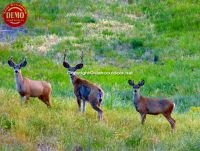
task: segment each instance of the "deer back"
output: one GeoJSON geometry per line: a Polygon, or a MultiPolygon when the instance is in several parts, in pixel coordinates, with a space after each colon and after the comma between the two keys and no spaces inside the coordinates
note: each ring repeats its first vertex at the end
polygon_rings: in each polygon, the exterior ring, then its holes
{"type": "Polygon", "coordinates": [[[174,106],[173,102],[170,101],[166,99],[160,99],[146,98],[145,104],[147,113],[152,114],[156,114],[165,113],[172,110],[174,106]]]}
{"type": "Polygon", "coordinates": [[[79,78],[77,78],[74,82],[74,89],[75,95],[81,99],[83,99],[89,101],[98,100],[103,97],[103,92],[101,88],[93,84],[86,80],[79,78]]]}
{"type": "Polygon", "coordinates": [[[49,83],[45,81],[41,81],[33,80],[26,78],[24,78],[23,83],[21,87],[21,91],[19,91],[20,95],[25,96],[23,95],[27,95],[31,97],[38,97],[44,95],[48,95],[51,91],[51,87],[50,83],[49,83]]]}

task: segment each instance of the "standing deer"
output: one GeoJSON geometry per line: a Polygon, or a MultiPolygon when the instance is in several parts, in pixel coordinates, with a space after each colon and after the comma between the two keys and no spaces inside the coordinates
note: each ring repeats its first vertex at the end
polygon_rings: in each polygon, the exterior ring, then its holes
{"type": "Polygon", "coordinates": [[[139,112],[141,116],[141,123],[144,124],[146,116],[146,114],[156,115],[161,114],[163,114],[166,119],[167,119],[170,124],[172,129],[175,129],[175,122],[176,122],[171,116],[171,114],[174,108],[175,108],[175,104],[172,102],[166,99],[159,99],[147,98],[140,95],[139,88],[145,84],[144,80],[140,81],[138,84],[134,84],[134,81],[130,80],[128,80],[129,86],[130,84],[133,88],[133,102],[135,107],[138,113],[139,112]]]}
{"type": "Polygon", "coordinates": [[[101,88],[94,84],[86,80],[80,78],[75,74],[76,70],[83,68],[83,53],[82,51],[81,59],[81,63],[80,63],[73,67],[69,65],[69,63],[65,61],[66,56],[66,52],[65,50],[63,65],[67,69],[70,76],[71,81],[74,87],[74,93],[76,97],[78,105],[80,111],[85,112],[85,102],[87,101],[91,104],[92,108],[98,112],[98,116],[99,120],[102,120],[103,116],[103,112],[100,107],[100,105],[102,101],[103,95],[103,91],[101,88]],[[82,101],[82,106],[81,104],[82,101]]]}
{"type": "Polygon", "coordinates": [[[15,64],[11,56],[11,58],[8,61],[9,66],[13,68],[14,70],[16,86],[16,88],[21,97],[21,104],[27,100],[29,100],[29,97],[37,97],[43,102],[48,106],[46,107],[51,107],[50,94],[51,96],[51,87],[50,83],[49,83],[45,81],[37,81],[26,78],[22,76],[21,72],[21,68],[26,66],[27,62],[25,58],[23,60],[20,64],[15,64]]]}

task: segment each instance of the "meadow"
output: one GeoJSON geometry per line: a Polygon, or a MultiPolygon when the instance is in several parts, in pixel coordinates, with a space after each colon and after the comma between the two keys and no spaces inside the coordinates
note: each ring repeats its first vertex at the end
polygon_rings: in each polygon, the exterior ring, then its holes
{"type": "MultiPolygon", "coordinates": [[[[28,20],[24,28],[28,32],[19,32],[17,38],[13,41],[8,33],[6,42],[0,42],[0,150],[62,150],[110,150],[140,150],[145,151],[154,150],[158,151],[169,150],[179,151],[190,150],[199,150],[200,146],[200,66],[200,21],[200,2],[192,0],[168,0],[164,1],[156,0],[148,0],[140,1],[136,0],[120,1],[114,0],[86,1],[46,0],[42,1],[36,0],[18,0],[28,9],[28,20]],[[99,122],[95,112],[88,103],[86,113],[79,113],[78,108],[70,79],[66,69],[62,65],[64,50],[67,50],[67,59],[72,65],[79,64],[81,51],[84,51],[84,68],[77,73],[80,77],[88,80],[102,87],[105,93],[102,106],[104,113],[104,120],[99,122]],[[140,115],[136,111],[132,102],[132,89],[128,84],[129,78],[137,82],[143,79],[147,82],[141,89],[141,95],[161,98],[165,97],[173,100],[177,106],[172,116],[176,119],[176,131],[172,132],[169,124],[163,116],[148,116],[144,126],[140,122],[140,115]],[[15,85],[13,69],[8,66],[7,61],[11,55],[16,62],[20,62],[23,57],[27,58],[28,65],[22,69],[22,74],[26,77],[37,80],[45,80],[50,82],[52,86],[52,108],[48,109],[42,102],[35,98],[31,98],[29,102],[21,106],[19,95],[15,89],[15,85]],[[81,74],[81,72],[132,72],[132,74],[118,75],[105,75],[81,74]]],[[[11,0],[0,1],[0,11],[4,8],[11,0]]],[[[0,24],[4,24],[2,18],[0,24]]]]}

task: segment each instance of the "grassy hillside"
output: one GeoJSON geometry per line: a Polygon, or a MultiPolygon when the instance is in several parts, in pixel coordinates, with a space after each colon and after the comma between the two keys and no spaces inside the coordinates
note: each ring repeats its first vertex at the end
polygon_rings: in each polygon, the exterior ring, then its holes
{"type": "Polygon", "coordinates": [[[17,97],[19,95],[12,91],[0,90],[0,97],[1,103],[0,108],[1,112],[0,116],[1,122],[1,150],[35,150],[39,148],[50,148],[53,150],[72,150],[80,145],[85,150],[198,150],[200,138],[199,137],[200,130],[199,129],[200,124],[199,120],[200,116],[198,111],[191,110],[184,114],[179,114],[177,113],[173,115],[177,121],[177,128],[176,132],[172,132],[168,123],[162,116],[148,116],[144,126],[141,125],[139,116],[133,108],[127,108],[126,110],[119,108],[117,108],[110,110],[104,107],[105,118],[102,122],[98,122],[96,115],[89,105],[87,107],[87,112],[84,114],[79,113],[74,100],[58,98],[54,98],[54,105],[52,109],[48,109],[40,102],[35,99],[30,101],[28,105],[20,106],[17,97]],[[10,95],[11,92],[14,95],[10,95]]]}
{"type": "MultiPolygon", "coordinates": [[[[10,41],[9,33],[7,42],[0,42],[0,150],[36,150],[40,148],[50,148],[54,150],[72,150],[80,146],[85,150],[197,150],[200,146],[199,118],[200,94],[200,47],[199,43],[200,27],[199,17],[200,11],[199,1],[187,0],[176,1],[172,0],[161,1],[157,0],[134,1],[67,1],[63,0],[55,1],[46,0],[42,1],[36,0],[32,1],[21,1],[28,11],[28,20],[25,27],[26,33],[21,33],[15,41],[10,41]],[[101,86],[106,94],[103,101],[104,121],[98,122],[95,113],[88,104],[85,115],[78,112],[72,85],[66,72],[62,65],[63,55],[65,48],[67,52],[67,60],[74,65],[80,62],[80,56],[82,49],[84,53],[84,68],[79,72],[133,72],[129,75],[96,75],[79,73],[80,77],[87,79],[101,86]],[[177,131],[173,134],[166,120],[161,116],[147,116],[147,120],[144,126],[141,125],[139,115],[132,106],[132,89],[127,82],[129,78],[138,81],[143,79],[147,82],[140,92],[145,96],[160,97],[166,97],[174,100],[176,107],[173,117],[177,120],[177,131]],[[23,75],[35,79],[47,80],[52,84],[53,92],[52,96],[53,106],[49,111],[38,99],[33,99],[27,104],[20,106],[20,99],[15,89],[13,70],[7,64],[7,60],[11,55],[18,63],[25,55],[29,64],[22,71],[23,75]],[[154,64],[154,56],[159,60],[154,64]]],[[[0,11],[11,1],[6,0],[0,3],[0,11]]]]}

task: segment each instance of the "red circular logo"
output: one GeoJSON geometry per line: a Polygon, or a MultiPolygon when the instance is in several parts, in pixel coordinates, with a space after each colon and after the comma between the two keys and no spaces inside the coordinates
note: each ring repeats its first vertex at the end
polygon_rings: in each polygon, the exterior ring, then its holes
{"type": "Polygon", "coordinates": [[[19,27],[25,24],[25,23],[27,19],[27,12],[25,8],[22,4],[18,3],[10,3],[12,4],[8,4],[3,11],[2,16],[3,19],[5,23],[11,27],[19,27]]]}

